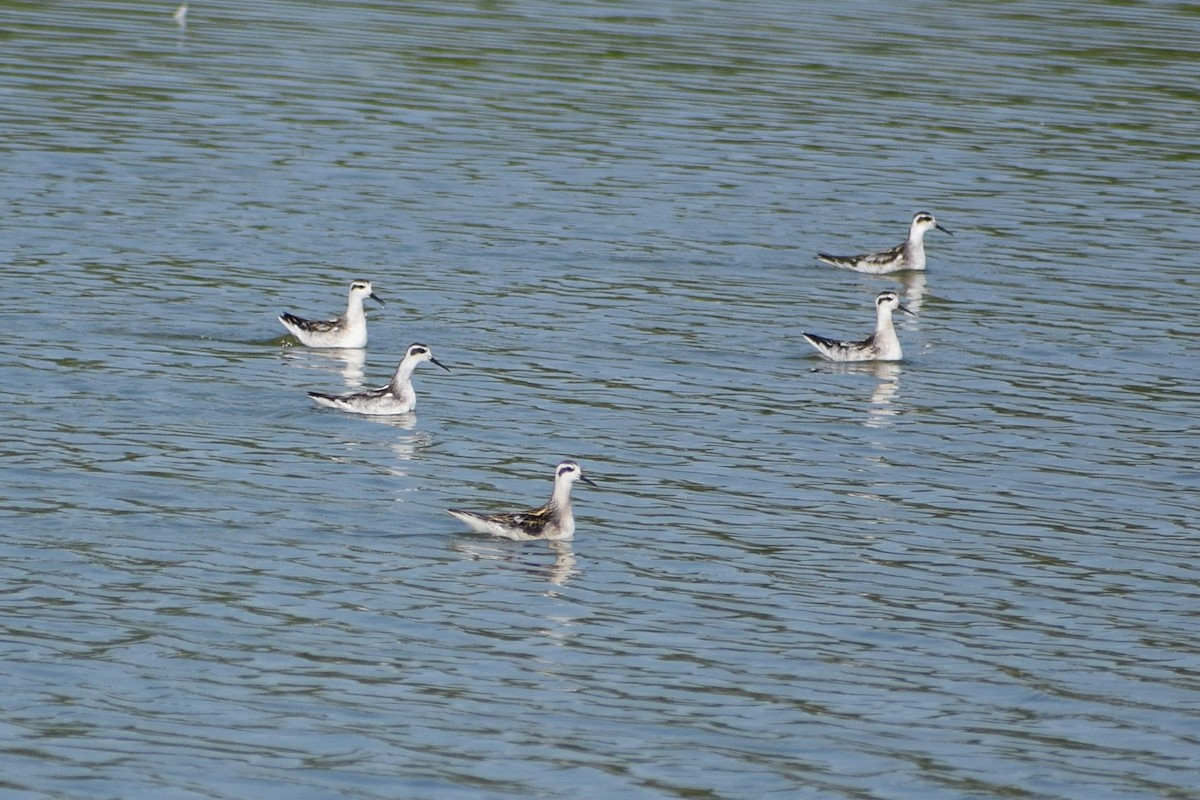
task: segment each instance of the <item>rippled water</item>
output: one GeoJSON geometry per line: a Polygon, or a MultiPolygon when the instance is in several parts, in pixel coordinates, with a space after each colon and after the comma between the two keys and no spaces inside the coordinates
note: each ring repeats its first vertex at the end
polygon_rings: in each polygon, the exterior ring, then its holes
{"type": "Polygon", "coordinates": [[[184,29],[162,8],[114,0],[103,4],[0,4],[5,289],[0,582],[0,788],[10,797],[503,797],[1188,798],[1200,787],[1200,571],[1197,567],[1197,189],[1200,14],[1190,5],[1150,3],[717,3],[193,3],[184,29]],[[601,487],[576,487],[577,540],[558,546],[493,541],[462,531],[445,506],[509,509],[542,502],[558,459],[576,457],[601,487]],[[304,391],[383,384],[411,341],[425,341],[454,372],[417,371],[418,413],[398,420],[359,419],[312,406],[304,391]],[[352,277],[369,277],[389,306],[371,312],[372,345],[361,355],[288,348],[274,315],[334,313],[352,277]],[[808,350],[799,332],[865,335],[881,289],[900,288],[919,317],[902,321],[903,364],[829,366],[808,350]],[[891,247],[922,208],[955,233],[928,236],[929,274],[902,280],[835,271],[812,255],[891,247]]]}

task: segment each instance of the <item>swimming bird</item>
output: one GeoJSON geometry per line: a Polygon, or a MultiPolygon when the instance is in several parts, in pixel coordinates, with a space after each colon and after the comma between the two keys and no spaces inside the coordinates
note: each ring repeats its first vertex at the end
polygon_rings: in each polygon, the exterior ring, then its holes
{"type": "Polygon", "coordinates": [[[428,346],[417,342],[409,346],[390,383],[377,389],[344,395],[335,395],[309,391],[308,395],[320,404],[352,413],[371,415],[392,415],[412,412],[416,405],[416,396],[411,381],[412,373],[421,362],[429,361],[449,372],[449,368],[434,358],[428,346]]]}
{"type": "Polygon", "coordinates": [[[474,531],[520,541],[537,540],[561,541],[573,538],[575,527],[570,498],[572,484],[578,480],[593,486],[593,482],[584,475],[579,465],[575,461],[567,460],[556,465],[553,494],[546,504],[530,511],[490,515],[456,509],[447,509],[449,513],[463,522],[474,531]]]}
{"type": "Polygon", "coordinates": [[[324,321],[306,320],[285,312],[278,317],[280,323],[304,345],[317,348],[361,348],[366,346],[368,340],[364,307],[364,300],[369,297],[381,305],[386,305],[373,291],[371,282],[366,280],[355,280],[350,285],[347,308],[344,314],[332,320],[324,321]]]}
{"type": "Polygon", "coordinates": [[[902,350],[892,322],[892,311],[897,309],[914,316],[912,312],[900,303],[899,295],[892,291],[885,291],[878,294],[875,301],[877,314],[877,319],[874,332],[863,340],[854,342],[839,341],[808,333],[801,334],[825,359],[841,362],[866,361],[897,361],[903,358],[902,350]]]}
{"type": "Polygon", "coordinates": [[[851,256],[838,256],[825,253],[818,253],[818,259],[832,265],[870,274],[884,274],[908,270],[924,270],[926,265],[923,239],[926,232],[935,228],[950,235],[954,235],[938,223],[932,214],[922,211],[914,215],[906,241],[887,251],[851,256]]]}

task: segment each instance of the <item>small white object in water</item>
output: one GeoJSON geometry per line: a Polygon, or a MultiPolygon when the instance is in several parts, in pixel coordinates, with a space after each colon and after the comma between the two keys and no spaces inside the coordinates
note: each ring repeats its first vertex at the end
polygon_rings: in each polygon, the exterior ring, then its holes
{"type": "Polygon", "coordinates": [[[174,19],[181,28],[186,27],[188,7],[186,3],[184,3],[177,8],[173,15],[174,19]]]}

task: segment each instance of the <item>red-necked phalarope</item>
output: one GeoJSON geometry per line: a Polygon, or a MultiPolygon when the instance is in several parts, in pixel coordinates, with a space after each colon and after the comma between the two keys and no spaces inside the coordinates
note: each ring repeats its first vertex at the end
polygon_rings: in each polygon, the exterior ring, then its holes
{"type": "Polygon", "coordinates": [[[412,373],[421,362],[429,361],[450,372],[448,367],[435,359],[426,345],[415,343],[409,346],[390,383],[377,389],[345,395],[334,395],[315,392],[308,393],[315,401],[323,405],[353,413],[369,415],[396,415],[413,411],[416,405],[416,397],[411,381],[412,373]]]}
{"type": "Polygon", "coordinates": [[[937,222],[932,214],[925,212],[918,212],[913,218],[907,240],[901,244],[889,250],[882,252],[850,256],[838,256],[825,253],[818,253],[818,259],[832,265],[870,274],[882,274],[910,270],[924,270],[926,265],[923,238],[928,230],[935,228],[953,236],[953,234],[937,222]]]}
{"type": "Polygon", "coordinates": [[[534,510],[516,513],[490,515],[455,509],[447,509],[449,513],[462,521],[473,530],[515,540],[567,540],[573,538],[575,527],[570,498],[572,484],[579,479],[595,487],[593,482],[585,476],[577,462],[567,460],[557,465],[553,493],[548,503],[534,510]]]}
{"type": "Polygon", "coordinates": [[[878,294],[876,298],[877,320],[874,332],[864,340],[853,342],[837,341],[813,334],[803,333],[803,337],[824,357],[832,361],[844,362],[859,361],[897,361],[903,358],[901,346],[894,329],[892,319],[892,310],[897,309],[910,314],[914,313],[900,303],[900,299],[897,293],[890,291],[885,291],[878,294]]]}
{"type": "Polygon", "coordinates": [[[364,307],[364,300],[369,297],[381,305],[386,305],[373,291],[371,282],[366,280],[355,280],[350,285],[347,310],[341,317],[327,321],[315,321],[303,319],[287,313],[278,316],[279,322],[305,346],[320,348],[364,348],[368,340],[364,307]]]}

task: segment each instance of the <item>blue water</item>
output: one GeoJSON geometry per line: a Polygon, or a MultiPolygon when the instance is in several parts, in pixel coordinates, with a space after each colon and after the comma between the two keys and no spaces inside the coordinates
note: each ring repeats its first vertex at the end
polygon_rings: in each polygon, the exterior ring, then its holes
{"type": "Polygon", "coordinates": [[[5,299],[0,464],[0,793],[16,798],[579,798],[1186,798],[1200,787],[1200,570],[1195,566],[1199,436],[1196,111],[1200,17],[1188,6],[1141,3],[882,4],[781,2],[438,4],[192,3],[184,29],[162,8],[116,0],[96,6],[0,4],[5,299]],[[546,500],[555,462],[575,457],[599,487],[576,486],[577,539],[560,545],[495,541],[467,532],[443,509],[517,510],[546,500]],[[371,346],[358,355],[290,347],[276,314],[333,315],[353,278],[368,277],[388,306],[370,310],[371,346]],[[386,421],[315,407],[304,393],[382,385],[412,341],[426,342],[452,370],[418,369],[416,415],[386,421]],[[799,335],[864,336],[878,291],[901,290],[918,317],[900,320],[904,363],[850,366],[822,363],[799,335]],[[929,274],[894,278],[846,273],[816,262],[813,254],[889,248],[923,208],[955,233],[928,235],[929,274]]]}

